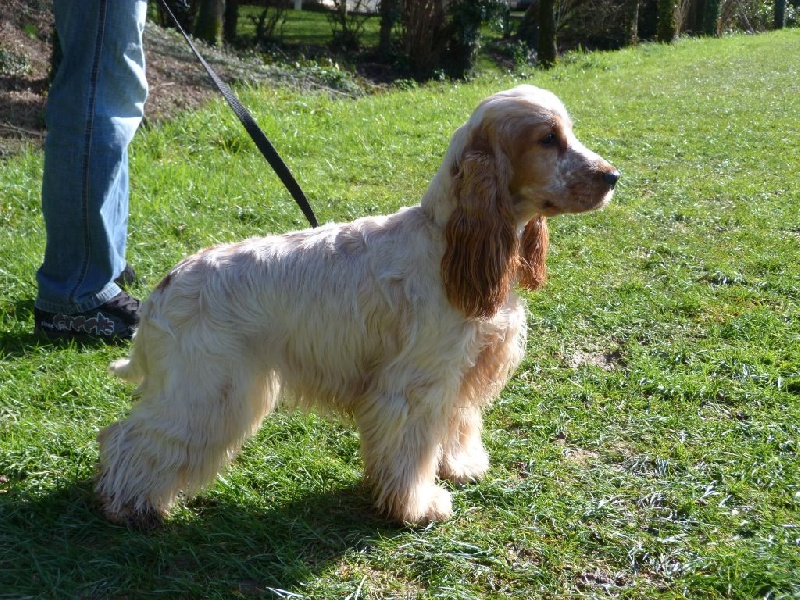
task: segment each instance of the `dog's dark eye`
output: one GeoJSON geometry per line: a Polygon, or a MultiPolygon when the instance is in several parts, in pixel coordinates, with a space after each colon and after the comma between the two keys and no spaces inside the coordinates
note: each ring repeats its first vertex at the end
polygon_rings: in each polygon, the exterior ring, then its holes
{"type": "Polygon", "coordinates": [[[540,142],[543,146],[553,146],[557,144],[558,140],[556,134],[551,132],[541,139],[540,142]]]}

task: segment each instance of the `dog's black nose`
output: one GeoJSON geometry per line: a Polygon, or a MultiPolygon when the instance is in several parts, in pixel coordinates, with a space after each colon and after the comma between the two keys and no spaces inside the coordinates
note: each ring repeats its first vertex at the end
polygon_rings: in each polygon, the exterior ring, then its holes
{"type": "Polygon", "coordinates": [[[619,179],[621,174],[616,169],[611,171],[604,172],[602,176],[604,181],[611,187],[613,188],[619,179]]]}

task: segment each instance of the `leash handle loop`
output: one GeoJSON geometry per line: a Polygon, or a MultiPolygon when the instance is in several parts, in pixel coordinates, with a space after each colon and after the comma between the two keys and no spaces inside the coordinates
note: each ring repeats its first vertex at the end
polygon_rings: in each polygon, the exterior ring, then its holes
{"type": "Polygon", "coordinates": [[[318,227],[318,222],[308,200],[289,169],[264,133],[259,127],[250,112],[239,100],[230,88],[217,74],[199,52],[188,35],[182,27],[165,0],[159,1],[196,56],[217,88],[224,97],[262,154],[278,176],[302,211],[312,227],[318,227]]]}

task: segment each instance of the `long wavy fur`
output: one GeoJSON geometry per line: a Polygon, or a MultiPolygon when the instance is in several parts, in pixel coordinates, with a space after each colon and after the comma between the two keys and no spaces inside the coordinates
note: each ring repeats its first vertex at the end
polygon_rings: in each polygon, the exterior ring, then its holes
{"type": "Polygon", "coordinates": [[[348,415],[359,429],[365,477],[379,511],[396,521],[418,524],[448,518],[452,513],[451,495],[436,478],[462,483],[484,477],[490,462],[481,440],[482,410],[496,398],[522,359],[527,336],[525,306],[513,292],[514,283],[535,289],[545,282],[548,233],[545,216],[598,208],[610,199],[616,170],[573,138],[564,106],[550,93],[527,85],[490,96],[454,135],[443,162],[420,203],[387,216],[369,217],[317,229],[251,239],[205,249],[177,264],[145,302],[129,358],[113,362],[110,372],[138,384],[138,399],[127,417],[99,431],[99,466],[95,489],[102,511],[111,520],[145,528],[158,524],[180,497],[188,497],[210,484],[279,402],[348,415]],[[552,130],[564,139],[558,150],[540,139],[552,130]]]}

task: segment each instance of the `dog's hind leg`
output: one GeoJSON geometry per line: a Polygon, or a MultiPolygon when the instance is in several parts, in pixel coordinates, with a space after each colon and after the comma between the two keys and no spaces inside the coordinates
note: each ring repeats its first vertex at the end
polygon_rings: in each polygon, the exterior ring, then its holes
{"type": "Polygon", "coordinates": [[[218,472],[234,456],[245,439],[257,429],[266,413],[272,409],[277,385],[269,378],[262,375],[255,377],[243,367],[223,368],[218,364],[194,374],[194,381],[183,375],[167,374],[168,384],[156,391],[149,388],[147,379],[142,386],[142,397],[126,419],[106,427],[98,435],[100,450],[99,472],[96,483],[96,492],[104,513],[110,520],[145,527],[158,523],[166,514],[180,493],[190,496],[212,481],[218,472]]]}
{"type": "Polygon", "coordinates": [[[415,524],[423,524],[448,518],[452,513],[451,494],[435,483],[439,446],[441,442],[443,416],[439,395],[433,404],[424,402],[410,406],[405,398],[382,397],[376,402],[362,407],[355,413],[361,436],[361,448],[365,466],[365,472],[378,508],[394,520],[415,524]]]}

